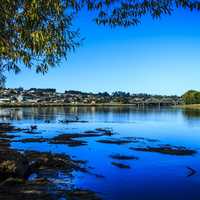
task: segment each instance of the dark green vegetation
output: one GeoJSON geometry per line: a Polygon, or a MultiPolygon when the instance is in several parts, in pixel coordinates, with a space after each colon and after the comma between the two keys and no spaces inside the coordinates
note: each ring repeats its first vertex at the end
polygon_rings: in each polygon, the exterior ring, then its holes
{"type": "Polygon", "coordinates": [[[200,104],[200,92],[195,90],[190,90],[186,92],[182,97],[185,104],[200,104]]]}
{"type": "Polygon", "coordinates": [[[180,147],[168,145],[161,145],[163,146],[155,147],[138,147],[136,148],[130,147],[131,150],[141,151],[148,152],[154,152],[164,154],[166,154],[180,156],[186,156],[193,155],[197,153],[196,151],[192,149],[188,149],[184,147],[180,147]]]}
{"type": "Polygon", "coordinates": [[[69,0],[14,0],[2,0],[0,7],[0,61],[1,83],[6,80],[2,73],[8,70],[12,70],[17,73],[21,70],[21,66],[25,65],[26,67],[35,69],[38,72],[44,73],[48,71],[49,67],[53,67],[59,64],[62,58],[67,58],[69,53],[77,48],[82,43],[79,35],[79,31],[73,27],[73,20],[79,17],[78,13],[84,9],[89,12],[93,12],[92,16],[95,23],[99,25],[108,25],[112,27],[119,26],[127,27],[139,24],[142,20],[142,16],[149,15],[156,19],[164,15],[170,15],[175,9],[180,7],[186,9],[200,11],[200,2],[191,0],[169,0],[165,1],[161,0],[151,1],[144,0],[140,1],[124,0],[69,0]]]}

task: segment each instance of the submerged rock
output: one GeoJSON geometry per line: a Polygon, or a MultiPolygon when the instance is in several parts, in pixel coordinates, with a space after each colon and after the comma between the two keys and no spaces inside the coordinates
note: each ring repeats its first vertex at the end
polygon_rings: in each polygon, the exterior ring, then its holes
{"type": "Polygon", "coordinates": [[[186,156],[193,155],[198,152],[195,151],[197,150],[190,149],[184,148],[186,147],[182,147],[167,145],[162,145],[164,146],[154,147],[138,147],[136,148],[130,147],[131,150],[141,151],[148,152],[153,152],[165,154],[181,156],[186,156]]]}
{"type": "MultiPolygon", "coordinates": [[[[56,186],[56,184],[50,181],[47,177],[55,176],[61,171],[70,174],[74,170],[78,170],[82,171],[85,169],[80,166],[86,162],[77,160],[77,161],[72,160],[69,156],[59,154],[43,153],[33,151],[29,151],[22,153],[17,152],[13,150],[10,150],[7,152],[4,151],[0,153],[0,199],[10,200],[12,199],[19,200],[23,199],[24,200],[46,200],[56,200],[62,197],[68,197],[68,191],[71,197],[79,197],[79,193],[69,190],[59,190],[56,186]],[[28,180],[28,178],[32,173],[37,174],[37,178],[33,180],[28,180]]],[[[95,194],[89,191],[86,193],[80,194],[80,196],[86,199],[91,197],[95,197],[95,194]]]]}
{"type": "Polygon", "coordinates": [[[11,140],[9,139],[0,139],[0,150],[4,150],[9,148],[10,146],[10,144],[11,140]]]}
{"type": "Polygon", "coordinates": [[[141,141],[146,142],[144,141],[151,142],[159,142],[159,140],[158,139],[154,139],[142,137],[136,137],[130,136],[128,137],[124,137],[124,139],[133,140],[131,141],[138,142],[143,142],[141,141]]]}
{"type": "Polygon", "coordinates": [[[91,190],[84,190],[77,189],[67,192],[67,199],[74,200],[100,200],[100,196],[99,198],[95,193],[90,191],[91,190]]]}
{"type": "Polygon", "coordinates": [[[12,139],[16,137],[18,136],[16,135],[12,135],[7,133],[13,132],[25,130],[24,129],[16,128],[9,123],[0,123],[0,139],[12,139]]]}
{"type": "Polygon", "coordinates": [[[113,129],[107,128],[95,128],[97,129],[95,130],[103,133],[103,135],[112,136],[114,134],[112,130],[113,129]]]}
{"type": "Polygon", "coordinates": [[[109,156],[113,159],[120,160],[138,160],[138,157],[125,155],[119,154],[114,154],[109,156]]]}
{"type": "Polygon", "coordinates": [[[18,130],[19,129],[17,129],[9,123],[0,123],[0,133],[11,132],[18,130]]]}
{"type": "Polygon", "coordinates": [[[130,166],[125,164],[114,162],[112,162],[112,166],[113,165],[119,168],[124,169],[130,169],[130,166]]]}
{"type": "Polygon", "coordinates": [[[49,140],[49,143],[54,144],[67,144],[67,145],[72,147],[76,146],[80,146],[88,144],[87,143],[87,142],[83,140],[77,140],[77,138],[81,138],[94,137],[98,137],[103,135],[106,133],[100,134],[94,131],[86,131],[83,133],[75,133],[67,134],[63,134],[56,136],[49,140]]]}
{"type": "Polygon", "coordinates": [[[68,172],[70,172],[75,169],[79,169],[79,164],[76,162],[75,162],[68,156],[60,154],[55,154],[38,152],[34,151],[27,151],[29,152],[25,152],[24,154],[29,162],[29,166],[30,166],[32,172],[38,172],[38,170],[52,169],[55,170],[64,170],[68,172]]]}
{"type": "Polygon", "coordinates": [[[16,142],[20,142],[24,143],[35,142],[41,143],[42,142],[46,142],[49,140],[45,138],[25,138],[27,139],[23,139],[15,141],[16,142]]]}
{"type": "Polygon", "coordinates": [[[4,180],[4,179],[12,177],[23,178],[27,176],[29,169],[29,164],[27,160],[24,155],[13,150],[6,149],[8,150],[1,150],[0,153],[0,180],[4,180]]]}
{"type": "Polygon", "coordinates": [[[150,139],[146,138],[145,140],[149,142],[159,142],[159,140],[157,139],[150,139]]]}
{"type": "Polygon", "coordinates": [[[47,188],[52,186],[49,184],[42,185],[34,181],[27,181],[23,179],[15,178],[9,178],[0,184],[0,199],[9,200],[53,200],[59,199],[59,196],[57,195],[51,196],[53,195],[49,193],[47,188]]]}
{"type": "Polygon", "coordinates": [[[10,186],[14,186],[24,184],[25,183],[25,179],[21,178],[16,178],[10,177],[8,178],[2,182],[0,183],[0,187],[10,186]]]}
{"type": "MultiPolygon", "coordinates": [[[[7,135],[6,132],[16,131],[17,129],[13,127],[8,124],[0,124],[1,129],[0,132],[0,199],[9,200],[36,200],[47,200],[70,199],[96,200],[99,199],[94,193],[88,190],[78,190],[80,189],[72,190],[70,188],[70,182],[68,188],[70,189],[60,190],[57,186],[55,182],[51,181],[51,177],[57,177],[60,172],[64,173],[70,176],[71,172],[77,170],[84,172],[88,171],[81,165],[85,165],[85,161],[79,160],[72,160],[69,156],[58,154],[44,153],[33,151],[18,152],[14,150],[9,149],[10,142],[14,141],[12,140],[14,136],[7,135]],[[37,175],[32,179],[28,178],[33,174],[37,175]]],[[[17,142],[43,142],[49,139],[41,138],[28,138],[20,140],[15,140],[17,142]]],[[[78,142],[70,138],[71,142],[78,142]]],[[[36,132],[31,131],[32,135],[36,132]]]]}
{"type": "Polygon", "coordinates": [[[4,133],[0,133],[0,138],[7,139],[12,139],[18,136],[15,135],[12,135],[4,133]]]}
{"type": "Polygon", "coordinates": [[[14,132],[26,130],[28,129],[17,128],[14,126],[13,126],[9,123],[0,123],[0,135],[3,133],[14,132]]]}
{"type": "Polygon", "coordinates": [[[109,144],[113,144],[120,145],[125,144],[132,143],[132,140],[123,139],[119,139],[115,138],[116,139],[107,139],[97,140],[97,142],[102,143],[109,144]]]}
{"type": "Polygon", "coordinates": [[[198,172],[196,170],[188,166],[187,165],[188,173],[187,177],[189,177],[193,176],[198,172]]]}
{"type": "Polygon", "coordinates": [[[58,154],[44,153],[33,151],[29,151],[22,153],[17,152],[13,150],[7,149],[5,150],[1,150],[0,153],[0,181],[2,181],[12,177],[15,178],[19,178],[26,179],[30,174],[35,173],[39,173],[46,170],[46,171],[57,172],[57,170],[63,170],[67,173],[74,171],[72,170],[77,170],[84,171],[84,168],[80,165],[85,163],[82,161],[76,161],[72,160],[69,156],[58,154]]]}
{"type": "Polygon", "coordinates": [[[98,132],[94,130],[87,130],[89,131],[84,131],[85,134],[97,134],[98,132]]]}
{"type": "Polygon", "coordinates": [[[77,138],[92,137],[96,137],[100,135],[96,133],[72,133],[70,134],[62,134],[54,137],[53,139],[56,140],[65,140],[77,138]]]}
{"type": "Polygon", "coordinates": [[[49,141],[50,144],[65,144],[71,147],[75,147],[80,146],[87,145],[87,142],[83,140],[77,140],[69,138],[62,137],[64,138],[60,139],[62,138],[54,138],[50,140],[49,141]]]}
{"type": "Polygon", "coordinates": [[[86,141],[80,140],[76,140],[79,138],[95,137],[106,136],[111,136],[113,134],[111,130],[109,129],[98,129],[94,130],[89,130],[82,133],[70,133],[63,134],[56,136],[49,140],[49,143],[54,144],[67,144],[69,146],[79,146],[86,145],[87,143],[86,141]]]}
{"type": "Polygon", "coordinates": [[[25,133],[30,134],[41,134],[41,132],[37,132],[33,130],[25,130],[24,134],[25,133]]]}

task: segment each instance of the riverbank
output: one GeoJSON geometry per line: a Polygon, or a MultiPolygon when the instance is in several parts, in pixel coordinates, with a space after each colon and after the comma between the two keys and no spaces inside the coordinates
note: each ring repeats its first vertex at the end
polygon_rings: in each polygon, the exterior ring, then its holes
{"type": "Polygon", "coordinates": [[[174,106],[178,108],[191,109],[200,109],[200,104],[188,104],[186,105],[185,103],[184,105],[180,105],[174,106]]]}
{"type": "MultiPolygon", "coordinates": [[[[0,103],[0,107],[8,108],[11,107],[66,107],[64,106],[73,107],[106,107],[112,107],[129,106],[140,107],[151,106],[164,107],[164,106],[157,104],[152,105],[144,104],[132,104],[114,103],[109,103],[91,104],[87,104],[79,103],[75,104],[69,103],[0,103]]],[[[170,107],[170,106],[174,106],[172,105],[164,105],[170,107]]]]}

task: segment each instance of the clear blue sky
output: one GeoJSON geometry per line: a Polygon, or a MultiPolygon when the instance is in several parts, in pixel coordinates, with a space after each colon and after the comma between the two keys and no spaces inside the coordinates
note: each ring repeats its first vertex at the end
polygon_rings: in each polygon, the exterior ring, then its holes
{"type": "Polygon", "coordinates": [[[168,94],[180,94],[189,89],[200,89],[200,13],[178,10],[171,16],[166,16],[159,20],[153,20],[149,17],[146,17],[141,25],[125,29],[121,28],[113,29],[96,26],[87,15],[82,16],[76,23],[79,28],[80,26],[81,33],[85,40],[83,44],[76,52],[71,54],[68,61],[63,61],[59,67],[52,69],[45,76],[36,74],[34,72],[27,69],[17,75],[8,74],[6,87],[17,87],[21,86],[25,88],[35,87],[39,87],[43,88],[48,87],[55,88],[59,91],[69,90],[69,89],[94,92],[105,91],[111,92],[120,90],[135,93],[168,94]]]}

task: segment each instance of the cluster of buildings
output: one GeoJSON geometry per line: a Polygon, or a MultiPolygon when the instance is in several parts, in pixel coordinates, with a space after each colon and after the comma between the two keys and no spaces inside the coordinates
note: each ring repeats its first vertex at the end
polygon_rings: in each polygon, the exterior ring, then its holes
{"type": "Polygon", "coordinates": [[[147,95],[149,94],[132,94],[124,92],[115,92],[111,94],[106,92],[100,93],[89,93],[78,91],[69,90],[62,93],[56,91],[56,89],[49,88],[43,89],[37,88],[33,88],[26,90],[20,87],[21,88],[10,89],[12,88],[0,88],[0,104],[71,104],[75,105],[80,104],[89,104],[93,105],[98,104],[154,104],[173,105],[182,103],[181,97],[175,96],[147,95]]]}

